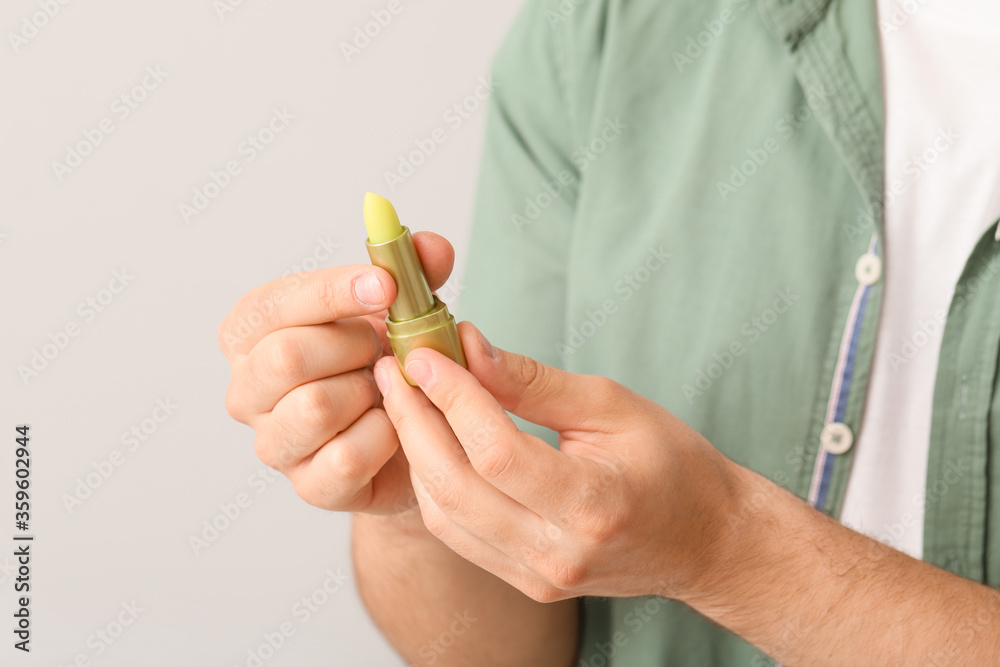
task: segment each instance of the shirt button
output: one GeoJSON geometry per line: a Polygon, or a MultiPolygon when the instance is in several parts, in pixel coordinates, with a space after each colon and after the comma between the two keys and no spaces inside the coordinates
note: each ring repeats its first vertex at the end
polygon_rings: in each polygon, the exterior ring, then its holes
{"type": "Polygon", "coordinates": [[[820,441],[823,448],[831,454],[838,455],[843,454],[849,450],[853,443],[853,434],[850,428],[846,424],[837,422],[833,422],[826,425],[821,432],[820,441]]]}
{"type": "Polygon", "coordinates": [[[861,256],[856,264],[855,273],[858,282],[863,285],[872,285],[878,282],[881,276],[882,270],[882,259],[877,255],[869,253],[861,256]]]}

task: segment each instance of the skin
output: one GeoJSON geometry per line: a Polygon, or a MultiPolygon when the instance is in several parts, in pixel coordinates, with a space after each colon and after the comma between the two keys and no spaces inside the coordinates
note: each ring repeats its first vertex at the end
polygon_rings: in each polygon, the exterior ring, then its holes
{"type": "MultiPolygon", "coordinates": [[[[664,408],[607,379],[568,373],[491,346],[469,322],[459,326],[470,369],[466,370],[432,350],[415,350],[407,358],[407,371],[421,386],[407,386],[386,344],[383,318],[396,290],[387,274],[371,266],[349,266],[303,274],[295,286],[277,280],[245,295],[220,327],[220,345],[234,368],[226,405],[233,417],[255,428],[255,449],[263,461],[288,476],[303,499],[326,509],[355,512],[354,551],[359,588],[373,618],[404,658],[416,665],[572,665],[577,637],[577,597],[658,595],[681,600],[788,665],[867,664],[876,655],[880,664],[990,664],[1000,645],[1000,593],[915,560],[838,524],[764,478],[730,461],[664,408]],[[507,411],[559,433],[560,451],[516,428],[507,411]],[[374,275],[382,293],[364,296],[354,279],[374,275]],[[260,327],[239,329],[254,312],[263,314],[260,327]]],[[[453,253],[443,238],[425,234],[414,237],[432,287],[441,286],[451,269],[453,253]]]]}

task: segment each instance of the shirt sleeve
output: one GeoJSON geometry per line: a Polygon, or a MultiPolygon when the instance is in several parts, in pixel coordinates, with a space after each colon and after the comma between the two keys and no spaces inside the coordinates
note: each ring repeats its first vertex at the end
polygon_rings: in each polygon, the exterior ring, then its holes
{"type": "MultiPolygon", "coordinates": [[[[568,28],[566,18],[557,13],[555,2],[528,0],[494,58],[492,68],[494,88],[488,107],[485,139],[459,315],[477,325],[494,344],[552,365],[560,364],[556,344],[563,339],[566,300],[567,260],[571,247],[571,228],[577,201],[579,174],[573,165],[574,117],[566,92],[564,39],[568,28]]],[[[549,435],[520,421],[518,425],[545,438],[549,435]]]]}
{"type": "MultiPolygon", "coordinates": [[[[587,104],[597,72],[605,2],[596,0],[583,4],[528,0],[493,61],[493,75],[496,86],[487,114],[486,133],[459,315],[475,323],[494,344],[553,366],[561,366],[557,345],[565,340],[568,262],[572,250],[573,222],[578,203],[582,171],[573,162],[589,123],[587,104]]],[[[581,605],[581,637],[606,636],[610,625],[606,601],[588,601],[581,605]]],[[[555,433],[515,417],[518,427],[557,446],[555,433]]]]}
{"type": "MultiPolygon", "coordinates": [[[[575,139],[575,117],[567,96],[565,44],[570,21],[548,0],[528,0],[494,58],[492,71],[494,87],[487,114],[485,139],[459,315],[477,325],[492,343],[550,365],[560,365],[556,344],[563,340],[566,300],[567,262],[572,242],[572,224],[581,177],[571,161],[575,139]]],[[[555,444],[555,436],[547,430],[517,419],[518,426],[555,444]]]]}

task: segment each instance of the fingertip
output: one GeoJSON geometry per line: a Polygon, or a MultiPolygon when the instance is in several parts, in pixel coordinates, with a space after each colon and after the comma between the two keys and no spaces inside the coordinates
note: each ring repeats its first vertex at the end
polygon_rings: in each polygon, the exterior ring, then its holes
{"type": "Polygon", "coordinates": [[[376,369],[380,369],[387,372],[389,368],[396,365],[395,357],[391,355],[387,355],[382,357],[375,362],[374,367],[376,369]]]}
{"type": "Polygon", "coordinates": [[[411,354],[407,359],[406,370],[407,375],[422,388],[427,388],[432,384],[434,377],[434,370],[430,363],[420,358],[413,359],[411,354]]]}
{"type": "Polygon", "coordinates": [[[470,325],[476,334],[477,342],[482,353],[484,355],[491,361],[498,361],[500,353],[497,348],[495,348],[478,328],[473,325],[470,325]]]}
{"type": "Polygon", "coordinates": [[[465,352],[469,371],[482,382],[496,373],[501,351],[490,343],[483,333],[470,322],[464,321],[458,324],[459,335],[465,352]]]}
{"type": "Polygon", "coordinates": [[[417,347],[410,350],[405,359],[405,366],[408,367],[410,363],[417,362],[431,363],[439,356],[444,356],[435,350],[424,347],[417,347]]]}
{"type": "Polygon", "coordinates": [[[396,285],[390,274],[380,267],[371,266],[365,268],[354,276],[351,289],[355,299],[359,304],[367,308],[381,310],[387,308],[396,297],[396,285]]]}
{"type": "Polygon", "coordinates": [[[377,363],[373,370],[373,374],[375,382],[383,398],[384,399],[388,397],[391,387],[392,380],[388,372],[384,366],[377,363]]]}
{"type": "Polygon", "coordinates": [[[467,370],[450,357],[432,348],[421,347],[412,349],[408,354],[405,361],[406,374],[422,388],[426,390],[439,378],[447,379],[449,382],[457,376],[467,372],[467,370]]]}
{"type": "Polygon", "coordinates": [[[413,233],[412,237],[429,285],[432,291],[440,288],[447,280],[453,270],[455,257],[454,248],[447,239],[435,233],[423,231],[413,233]]]}

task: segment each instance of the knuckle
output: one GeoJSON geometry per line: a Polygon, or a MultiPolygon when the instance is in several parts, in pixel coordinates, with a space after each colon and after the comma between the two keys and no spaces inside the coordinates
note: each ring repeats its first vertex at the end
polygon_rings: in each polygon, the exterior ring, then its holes
{"type": "Polygon", "coordinates": [[[331,277],[325,277],[317,282],[314,293],[317,305],[323,312],[332,315],[340,313],[341,291],[339,283],[331,277]]]}
{"type": "Polygon", "coordinates": [[[597,547],[604,547],[613,544],[626,526],[625,513],[616,506],[604,506],[601,510],[592,516],[591,520],[584,530],[590,543],[597,547]]]}
{"type": "Polygon", "coordinates": [[[259,460],[269,467],[276,470],[280,470],[280,456],[278,456],[274,446],[273,441],[258,434],[255,438],[254,443],[254,450],[259,460]]]}
{"type": "Polygon", "coordinates": [[[548,583],[542,582],[533,582],[521,589],[528,597],[539,603],[547,604],[563,600],[569,597],[564,591],[557,587],[548,583]]]}
{"type": "Polygon", "coordinates": [[[421,516],[424,524],[428,532],[439,539],[445,538],[447,534],[450,522],[446,516],[440,512],[434,511],[428,511],[422,507],[421,510],[421,516]]]}
{"type": "Polygon", "coordinates": [[[275,329],[280,327],[282,292],[274,286],[267,286],[263,295],[259,303],[259,310],[265,322],[269,329],[275,329]]]}
{"type": "MultiPolygon", "coordinates": [[[[591,386],[591,394],[596,405],[600,406],[599,411],[604,417],[610,416],[626,416],[633,408],[631,401],[633,394],[628,388],[608,378],[601,376],[590,376],[588,380],[591,386]]],[[[584,417],[585,421],[591,419],[591,415],[584,417]]]]}
{"type": "Polygon", "coordinates": [[[519,356],[519,361],[515,371],[520,385],[534,388],[543,389],[547,382],[548,373],[546,367],[533,359],[525,356],[519,356]]]}
{"type": "Polygon", "coordinates": [[[461,492],[455,484],[443,483],[438,482],[429,486],[428,491],[434,504],[444,513],[451,513],[458,512],[464,504],[461,492]]]}
{"type": "Polygon", "coordinates": [[[297,413],[299,423],[303,424],[305,430],[310,431],[322,430],[336,419],[336,408],[324,386],[318,382],[313,382],[302,386],[297,391],[298,396],[297,413]]]}
{"type": "Polygon", "coordinates": [[[630,518],[626,503],[620,498],[617,490],[608,488],[604,485],[587,485],[579,496],[572,501],[569,511],[569,521],[587,544],[596,547],[605,547],[613,544],[628,526],[630,518]]]}
{"type": "Polygon", "coordinates": [[[480,444],[478,455],[474,462],[475,469],[482,477],[488,480],[497,480],[503,477],[511,466],[515,457],[514,450],[505,443],[498,439],[490,439],[480,444]]]}
{"type": "MultiPolygon", "coordinates": [[[[397,434],[406,434],[419,432],[420,428],[420,424],[411,414],[394,409],[396,410],[386,410],[387,417],[392,425],[397,434]]],[[[392,407],[391,399],[387,399],[389,407],[392,407]]]]}
{"type": "Polygon", "coordinates": [[[620,384],[609,378],[602,376],[594,376],[593,381],[595,394],[599,397],[608,401],[613,401],[622,398],[624,393],[623,391],[624,387],[620,384]]]}
{"type": "Polygon", "coordinates": [[[316,507],[325,508],[330,508],[333,504],[329,496],[323,486],[319,484],[312,478],[303,476],[293,482],[293,486],[296,493],[300,498],[308,504],[316,507]]]}
{"type": "Polygon", "coordinates": [[[533,397],[548,393],[551,380],[551,370],[546,366],[529,357],[521,355],[511,355],[517,360],[513,365],[512,372],[515,386],[524,388],[519,394],[513,397],[512,411],[516,412],[523,402],[531,401],[533,397]]]}
{"type": "Polygon", "coordinates": [[[360,395],[362,403],[369,404],[373,407],[377,405],[379,397],[381,396],[374,378],[373,369],[365,367],[352,375],[353,381],[355,385],[355,395],[360,395]]]}
{"type": "Polygon", "coordinates": [[[467,414],[468,407],[467,400],[461,391],[456,391],[450,388],[440,391],[435,400],[443,413],[450,414],[455,414],[461,416],[467,414]]]}
{"type": "Polygon", "coordinates": [[[242,423],[248,423],[249,414],[245,407],[244,402],[238,395],[237,391],[234,389],[234,385],[231,383],[226,392],[225,399],[225,408],[230,417],[242,423]]]}
{"type": "Polygon", "coordinates": [[[299,339],[291,333],[273,337],[268,343],[265,351],[267,372],[272,375],[290,382],[295,382],[305,377],[308,367],[308,363],[299,339]]]}
{"type": "Polygon", "coordinates": [[[585,581],[586,573],[586,566],[578,560],[561,556],[555,556],[546,560],[540,567],[540,574],[554,586],[562,591],[572,590],[578,587],[585,581]]]}
{"type": "Polygon", "coordinates": [[[359,482],[367,482],[369,475],[368,467],[365,460],[349,442],[345,442],[340,439],[336,439],[326,446],[333,447],[330,457],[333,474],[338,478],[355,484],[359,482]]]}

